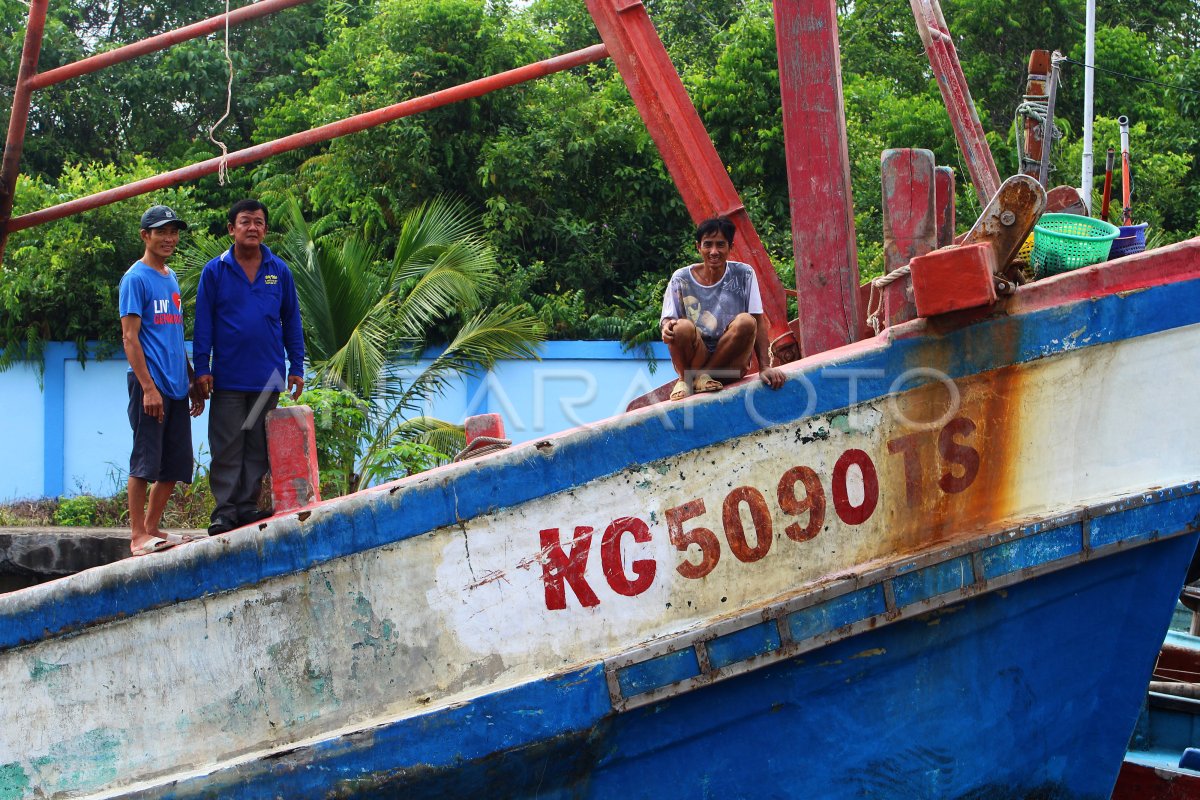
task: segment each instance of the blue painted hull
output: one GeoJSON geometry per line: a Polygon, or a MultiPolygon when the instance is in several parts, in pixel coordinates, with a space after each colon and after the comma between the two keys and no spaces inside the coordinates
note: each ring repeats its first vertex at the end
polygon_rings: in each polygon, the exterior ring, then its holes
{"type": "Polygon", "coordinates": [[[612,713],[602,669],[593,667],[485,697],[468,704],[321,744],[320,755],[307,749],[229,771],[216,781],[183,782],[144,796],[246,798],[289,797],[689,798],[1108,798],[1187,564],[1198,540],[1195,533],[1146,545],[1115,558],[1101,558],[846,639],[791,659],[624,713],[612,713]]]}

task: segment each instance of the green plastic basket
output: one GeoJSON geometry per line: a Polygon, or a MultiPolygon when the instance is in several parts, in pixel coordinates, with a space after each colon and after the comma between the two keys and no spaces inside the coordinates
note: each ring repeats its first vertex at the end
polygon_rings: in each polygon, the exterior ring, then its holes
{"type": "Polygon", "coordinates": [[[1035,227],[1032,263],[1035,277],[1040,278],[1084,267],[1107,260],[1113,241],[1120,233],[1119,229],[1105,221],[1080,215],[1049,213],[1043,215],[1035,227]]]}

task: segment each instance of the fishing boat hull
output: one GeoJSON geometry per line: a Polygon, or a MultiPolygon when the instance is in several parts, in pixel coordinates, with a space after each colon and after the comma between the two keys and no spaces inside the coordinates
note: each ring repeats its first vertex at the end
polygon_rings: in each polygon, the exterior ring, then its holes
{"type": "Polygon", "coordinates": [[[584,429],[353,495],[226,536],[0,597],[0,697],[10,722],[0,735],[0,786],[8,797],[228,797],[437,796],[931,797],[1030,796],[1103,797],[1111,789],[1200,526],[1200,427],[1195,417],[1200,349],[1200,243],[1193,242],[1027,287],[991,314],[909,323],[882,337],[787,366],[788,382],[776,392],[751,382],[708,397],[655,406],[584,429]]]}
{"type": "MultiPolygon", "coordinates": [[[[1124,558],[1098,559],[874,630],[619,714],[611,706],[605,670],[599,666],[568,672],[443,710],[373,727],[141,793],[137,797],[315,797],[338,796],[427,798],[462,797],[528,798],[631,797],[807,798],[1106,798],[1110,793],[1153,663],[1154,635],[1171,614],[1171,591],[1197,542],[1194,533],[1127,553],[1124,558]]],[[[755,631],[743,654],[750,659],[769,654],[770,637],[755,631]]]]}

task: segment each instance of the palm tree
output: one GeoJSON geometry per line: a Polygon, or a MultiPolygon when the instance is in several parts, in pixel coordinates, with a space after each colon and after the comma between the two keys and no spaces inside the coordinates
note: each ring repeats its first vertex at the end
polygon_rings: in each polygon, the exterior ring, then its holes
{"type": "MultiPolygon", "coordinates": [[[[421,204],[404,217],[393,258],[387,264],[377,247],[352,234],[321,233],[321,223],[309,225],[294,198],[286,201],[278,250],[293,272],[301,306],[312,387],[351,395],[361,412],[362,430],[343,432],[351,439],[335,449],[354,454],[349,463],[339,464],[338,490],[349,491],[394,477],[405,466],[445,457],[463,446],[462,426],[421,414],[423,406],[457,376],[485,371],[504,358],[535,358],[544,332],[536,317],[511,306],[484,307],[497,282],[497,262],[470,210],[462,202],[440,198],[421,204]],[[438,339],[446,340],[445,348],[415,375],[409,373],[427,347],[438,339]]],[[[195,264],[220,252],[219,246],[198,236],[185,255],[189,278],[199,274],[195,264]]]]}

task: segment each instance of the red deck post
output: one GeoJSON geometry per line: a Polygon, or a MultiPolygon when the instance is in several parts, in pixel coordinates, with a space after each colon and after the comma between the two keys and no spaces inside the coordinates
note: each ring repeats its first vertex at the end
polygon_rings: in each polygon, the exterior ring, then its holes
{"type": "Polygon", "coordinates": [[[998,190],[1000,183],[999,175],[960,65],[956,49],[937,0],[909,0],[916,23],[945,104],[970,176],[981,206],[985,207],[998,190]]]}
{"type": "Polygon", "coordinates": [[[267,414],[266,427],[271,478],[273,507],[276,514],[291,512],[320,501],[320,484],[315,437],[315,423],[312,409],[307,406],[292,406],[272,410],[267,414]]]}
{"type": "Polygon", "coordinates": [[[833,0],[776,0],[774,6],[785,145],[791,213],[798,308],[798,324],[803,352],[807,357],[857,340],[860,328],[858,267],[841,75],[836,7],[833,0]]]}
{"type": "Polygon", "coordinates": [[[945,247],[954,243],[956,222],[955,179],[953,168],[946,166],[937,166],[935,174],[935,198],[937,229],[937,248],[945,247]]]}
{"type": "Polygon", "coordinates": [[[468,448],[473,442],[481,437],[486,437],[494,439],[505,439],[505,431],[501,415],[494,413],[490,413],[467,417],[464,421],[465,444],[468,448]]]}
{"type": "MultiPolygon", "coordinates": [[[[790,333],[783,287],[702,122],[640,0],[587,0],[587,5],[601,37],[624,80],[634,102],[669,171],[694,222],[716,215],[726,215],[735,225],[738,234],[732,256],[753,266],[759,283],[772,339],[790,333]]],[[[799,355],[795,347],[777,349],[785,362],[799,355]]]]}
{"type": "MultiPolygon", "coordinates": [[[[935,210],[935,161],[932,151],[921,149],[888,149],[881,155],[882,201],[884,245],[884,269],[887,274],[907,264],[915,257],[924,255],[935,249],[937,242],[937,220],[935,210]]],[[[898,280],[884,288],[885,318],[889,326],[917,317],[917,310],[913,300],[912,282],[911,278],[898,280]]]]}
{"type": "Polygon", "coordinates": [[[2,161],[0,165],[0,260],[2,260],[9,230],[9,222],[13,208],[15,189],[28,118],[28,114],[32,92],[31,79],[36,75],[49,0],[32,0],[29,13],[21,60],[15,86],[13,103],[2,161]]]}

